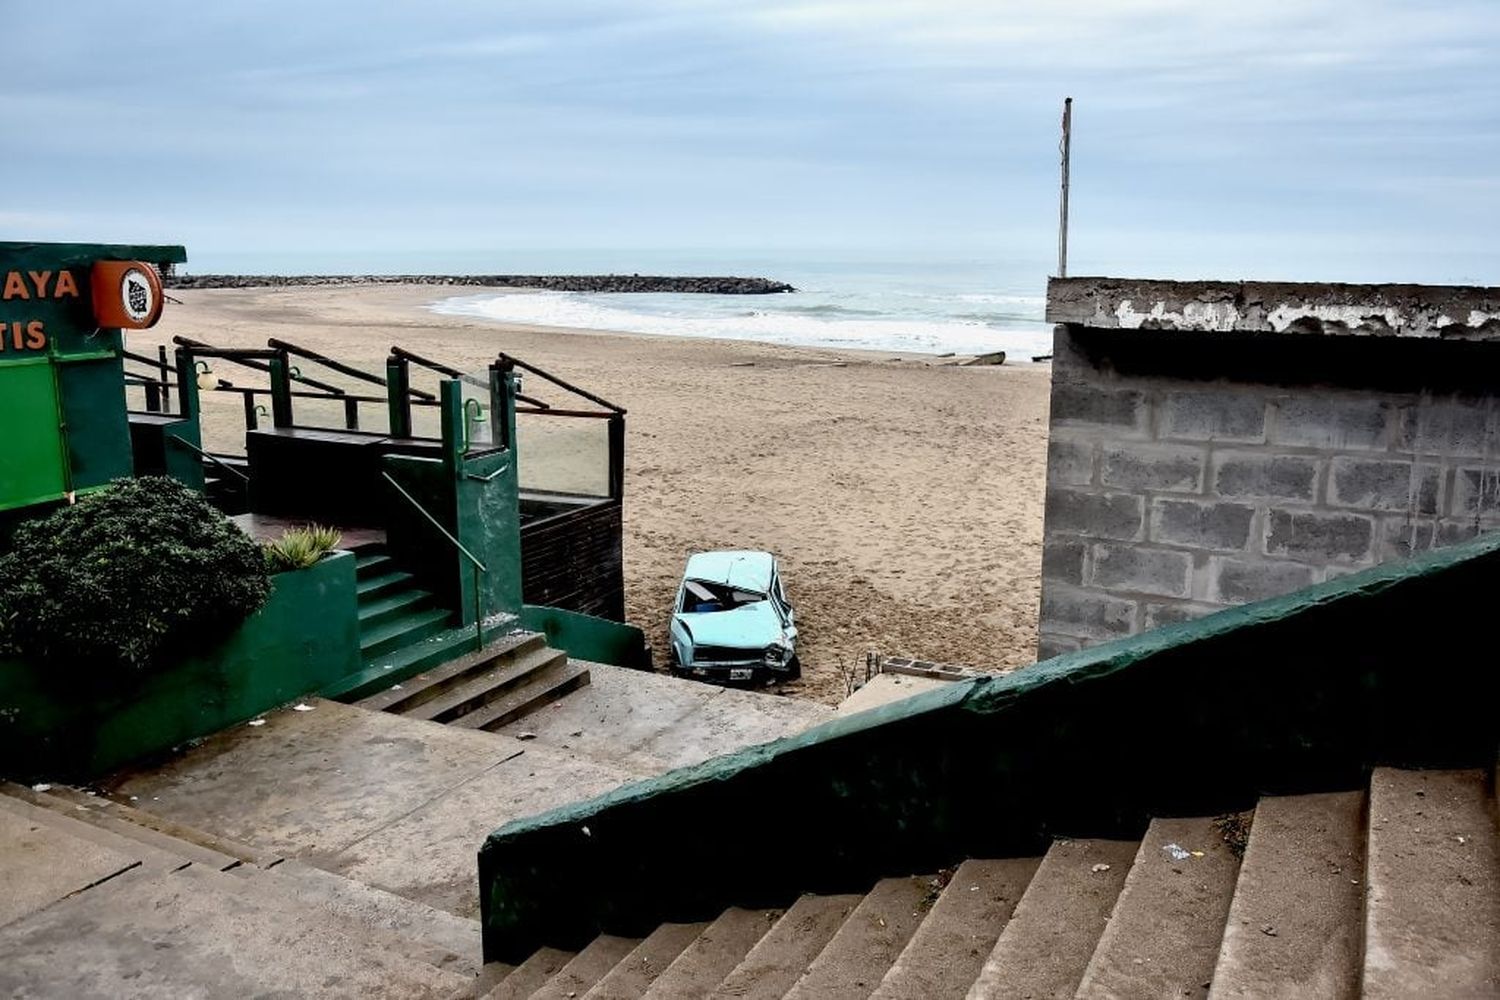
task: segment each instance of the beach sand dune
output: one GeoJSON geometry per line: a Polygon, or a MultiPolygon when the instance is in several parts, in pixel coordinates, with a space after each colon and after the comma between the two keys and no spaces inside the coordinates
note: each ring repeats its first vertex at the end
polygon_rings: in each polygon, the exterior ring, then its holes
{"type": "MultiPolygon", "coordinates": [[[[417,286],[180,291],[156,330],[129,333],[128,347],[146,354],[176,333],[227,346],[263,346],[268,337],[282,338],[378,373],[392,343],[476,372],[502,349],[628,407],[625,552],[628,617],[646,630],[663,660],[669,607],[688,553],[709,548],[764,548],[781,557],[786,587],[797,609],[804,680],[785,693],[836,703],[845,693],[839,664],[862,674],[866,651],[913,656],[999,671],[1032,662],[1036,640],[1048,386],[1046,367],[959,367],[928,358],[708,340],[576,332],[502,325],[426,311],[444,290],[417,286]]],[[[227,393],[208,393],[205,402],[205,435],[210,447],[241,451],[241,402],[227,393]]],[[[216,364],[215,374],[245,385],[261,384],[253,374],[216,364]]],[[[523,436],[522,469],[542,472],[545,456],[528,455],[523,436]]],[[[308,363],[304,375],[326,375],[308,363]]],[[[384,417],[368,407],[372,425],[384,417]]]]}

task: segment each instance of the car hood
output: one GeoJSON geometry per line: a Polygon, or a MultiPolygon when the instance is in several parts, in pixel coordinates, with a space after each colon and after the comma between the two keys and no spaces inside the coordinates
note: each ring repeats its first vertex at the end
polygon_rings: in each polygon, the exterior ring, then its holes
{"type": "Polygon", "coordinates": [[[698,613],[678,613],[674,617],[686,626],[695,644],[714,645],[742,648],[759,648],[781,640],[781,621],[769,601],[759,601],[725,611],[698,613]]]}

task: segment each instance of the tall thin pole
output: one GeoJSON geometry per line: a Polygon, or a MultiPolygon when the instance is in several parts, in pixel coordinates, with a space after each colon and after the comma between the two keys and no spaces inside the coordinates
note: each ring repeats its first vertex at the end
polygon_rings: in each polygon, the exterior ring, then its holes
{"type": "Polygon", "coordinates": [[[1061,180],[1058,248],[1058,277],[1067,277],[1067,252],[1068,230],[1070,156],[1072,97],[1067,97],[1065,101],[1062,120],[1061,155],[1061,180]]]}

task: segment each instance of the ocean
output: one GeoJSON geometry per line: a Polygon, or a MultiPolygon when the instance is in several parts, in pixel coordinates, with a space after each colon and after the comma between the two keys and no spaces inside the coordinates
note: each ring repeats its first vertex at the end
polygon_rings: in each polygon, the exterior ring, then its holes
{"type": "MultiPolygon", "coordinates": [[[[529,253],[515,251],[350,259],[336,258],[300,261],[293,272],[284,258],[275,273],[609,274],[614,273],[754,276],[789,282],[797,292],[754,296],[648,293],[489,292],[454,295],[433,303],[433,311],[507,322],[647,334],[750,340],[788,345],[934,354],[1007,352],[1009,364],[1051,351],[1051,330],[1043,320],[1047,262],[982,258],[904,260],[848,253],[824,255],[769,253],[731,255],[707,252],[549,251],[529,253]]],[[[249,261],[237,261],[239,273],[252,273],[249,261]]]]}

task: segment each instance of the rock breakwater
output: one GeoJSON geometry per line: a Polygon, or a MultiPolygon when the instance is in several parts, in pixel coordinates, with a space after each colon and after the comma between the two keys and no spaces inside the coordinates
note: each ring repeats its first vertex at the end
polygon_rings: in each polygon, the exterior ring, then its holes
{"type": "Polygon", "coordinates": [[[758,277],[615,275],[245,275],[205,274],[201,275],[172,275],[164,278],[164,287],[176,289],[255,288],[267,287],[369,284],[409,284],[455,286],[522,288],[574,292],[635,293],[655,292],[710,294],[770,294],[796,291],[791,284],[758,277]]]}

